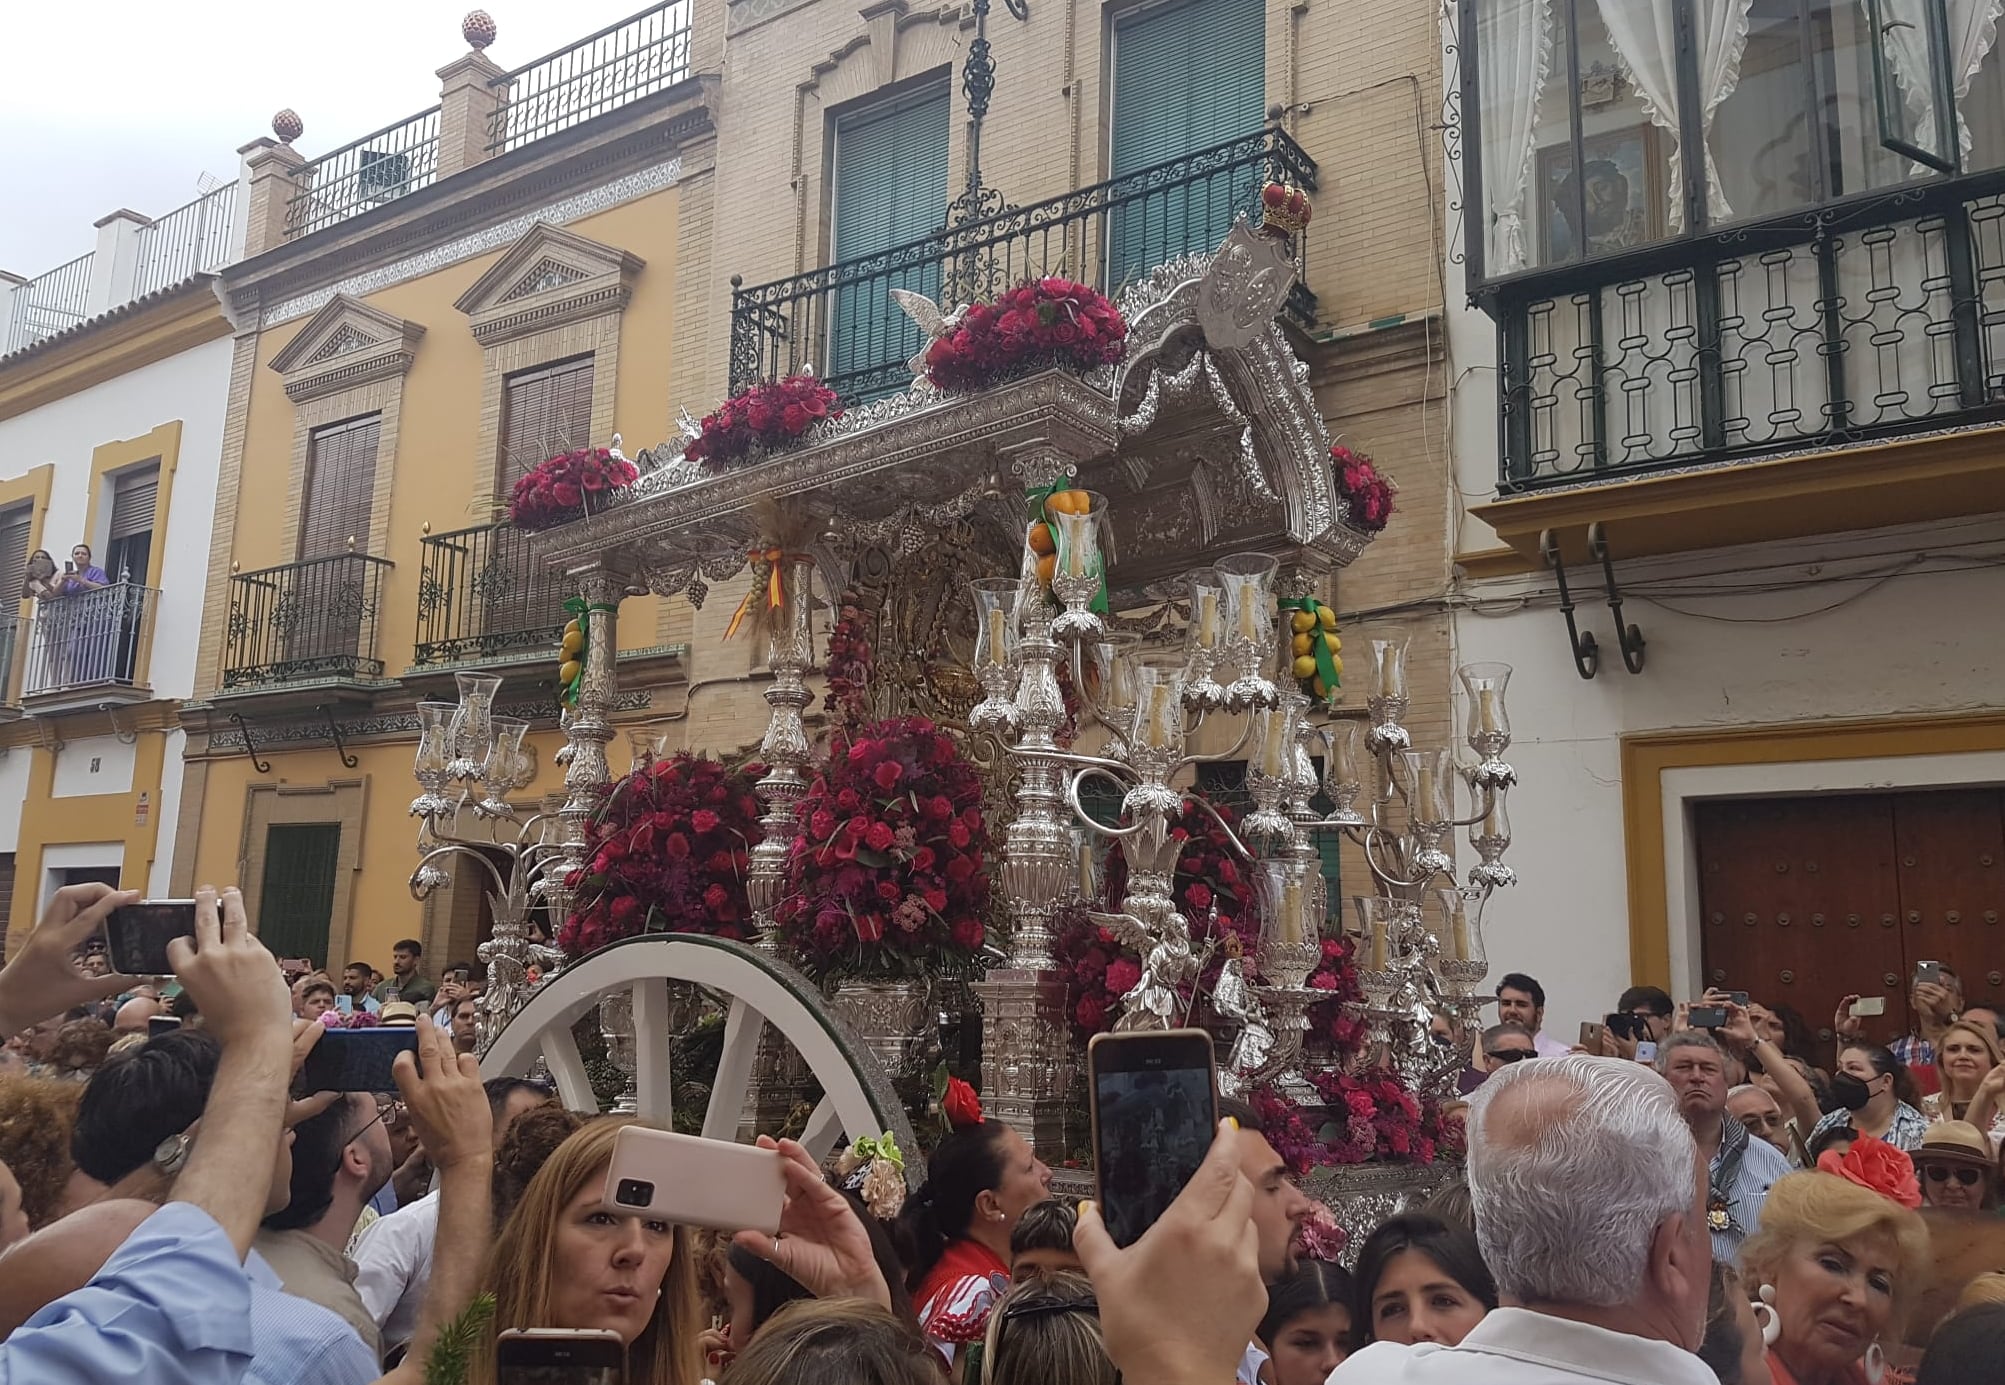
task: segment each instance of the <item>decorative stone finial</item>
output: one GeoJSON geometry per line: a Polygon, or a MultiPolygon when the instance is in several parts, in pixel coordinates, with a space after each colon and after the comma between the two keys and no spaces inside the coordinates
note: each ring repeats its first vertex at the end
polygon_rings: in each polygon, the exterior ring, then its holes
{"type": "Polygon", "coordinates": [[[476,9],[468,13],[462,20],[462,35],[471,48],[477,51],[485,51],[495,40],[498,33],[496,22],[486,11],[476,9]]]}
{"type": "Polygon", "coordinates": [[[289,107],[276,113],[272,119],[271,127],[275,135],[284,143],[289,145],[303,133],[303,122],[300,116],[289,107]]]}

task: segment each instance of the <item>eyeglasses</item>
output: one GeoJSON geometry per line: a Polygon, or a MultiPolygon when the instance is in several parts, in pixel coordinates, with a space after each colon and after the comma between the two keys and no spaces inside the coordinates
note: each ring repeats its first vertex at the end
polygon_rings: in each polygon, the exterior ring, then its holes
{"type": "Polygon", "coordinates": [[[1935,1183],[1946,1183],[1952,1176],[1961,1187],[1972,1187],[1984,1177],[1983,1171],[1976,1168],[1965,1166],[1952,1167],[1947,1165],[1930,1163],[1923,1166],[1921,1171],[1926,1178],[1935,1183]]]}
{"type": "Polygon", "coordinates": [[[378,1117],[387,1128],[394,1128],[402,1124],[408,1115],[403,1101],[379,1098],[376,1102],[378,1117]]]}
{"type": "Polygon", "coordinates": [[[1509,1064],[1536,1056],[1535,1051],[1513,1049],[1498,1051],[1485,1050],[1486,1057],[1496,1061],[1509,1064]]]}

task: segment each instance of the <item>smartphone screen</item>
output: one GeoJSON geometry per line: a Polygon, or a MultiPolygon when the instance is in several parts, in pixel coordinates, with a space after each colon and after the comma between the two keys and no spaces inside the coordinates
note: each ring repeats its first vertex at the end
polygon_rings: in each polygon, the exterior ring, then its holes
{"type": "Polygon", "coordinates": [[[625,1348],[616,1334],[608,1331],[539,1329],[501,1334],[496,1342],[497,1385],[624,1385],[625,1348]]]}
{"type": "Polygon", "coordinates": [[[1692,1006],[1688,1013],[1689,1025],[1695,1029],[1718,1029],[1725,1026],[1728,1017],[1726,1008],[1722,1006],[1692,1006]]]}
{"type": "Polygon", "coordinates": [[[414,1027],[381,1028],[351,1030],[329,1029],[316,1043],[301,1068],[296,1085],[300,1092],[380,1092],[397,1090],[391,1067],[398,1052],[415,1051],[418,1038],[414,1027]]]}
{"type": "Polygon", "coordinates": [[[1886,1012],[1886,1002],[1884,997],[1866,997],[1855,1001],[1849,1013],[1856,1018],[1883,1016],[1886,1012]]]}
{"type": "Polygon", "coordinates": [[[174,1032],[182,1027],[182,1019],[169,1015],[155,1015],[148,1019],[148,1038],[157,1037],[174,1032]]]}
{"type": "Polygon", "coordinates": [[[1098,1034],[1088,1046],[1089,1081],[1098,1199],[1107,1230],[1117,1246],[1133,1245],[1164,1212],[1200,1166],[1214,1138],[1217,1121],[1214,1051],[1210,1036],[1201,1030],[1098,1034]]]}
{"type": "Polygon", "coordinates": [[[1638,1043],[1636,1055],[1636,1061],[1644,1063],[1654,1063],[1658,1055],[1658,1049],[1656,1043],[1652,1041],[1644,1040],[1638,1043]]]}
{"type": "Polygon", "coordinates": [[[167,956],[168,943],[175,937],[194,937],[194,900],[148,900],[117,907],[106,917],[104,927],[108,960],[112,972],[123,975],[167,975],[173,971],[167,956]]]}

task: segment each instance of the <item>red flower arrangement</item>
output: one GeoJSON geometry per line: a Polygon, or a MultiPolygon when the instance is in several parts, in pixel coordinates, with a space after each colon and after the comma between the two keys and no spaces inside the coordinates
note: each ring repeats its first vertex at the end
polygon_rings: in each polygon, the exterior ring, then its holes
{"type": "Polygon", "coordinates": [[[1315,1132],[1325,1154],[1320,1162],[1343,1164],[1378,1162],[1431,1164],[1440,1155],[1459,1152],[1462,1138],[1458,1127],[1443,1122],[1437,1101],[1415,1097],[1389,1068],[1377,1068],[1353,1072],[1331,1071],[1310,1073],[1310,1079],[1329,1108],[1328,1120],[1315,1132]]]}
{"type": "Polygon", "coordinates": [[[545,460],[519,477],[511,492],[509,507],[510,522],[518,529],[536,531],[581,518],[591,506],[591,500],[631,485],[639,473],[632,463],[603,448],[573,450],[545,460]]]}
{"type": "Polygon", "coordinates": [[[958,1129],[982,1124],[984,1120],[983,1109],[978,1095],[970,1084],[958,1077],[949,1077],[941,1103],[943,1112],[952,1128],[958,1129]]]}
{"type": "MultiPolygon", "coordinates": [[[[1172,882],[1172,897],[1191,924],[1194,953],[1209,956],[1200,976],[1200,994],[1209,995],[1227,954],[1222,940],[1229,934],[1237,938],[1242,954],[1250,958],[1256,952],[1260,923],[1250,880],[1230,853],[1225,833],[1200,809],[1187,801],[1171,835],[1183,844],[1172,882]]],[[[1073,1028],[1083,1037],[1109,1028],[1118,1000],[1139,980],[1140,962],[1079,909],[1062,914],[1054,921],[1054,955],[1068,982],[1068,1000],[1073,1028]]],[[[1116,850],[1107,857],[1106,885],[1109,902],[1126,894],[1126,859],[1116,850]]],[[[1193,1023],[1207,1024],[1206,1007],[1201,1000],[1193,1023]]],[[[1230,807],[1219,808],[1229,824],[1236,819],[1230,807]]]]}
{"type": "Polygon", "coordinates": [[[1878,1138],[1862,1135],[1854,1141],[1844,1154],[1829,1149],[1820,1155],[1816,1165],[1819,1170],[1843,1178],[1880,1195],[1900,1206],[1913,1210],[1921,1205],[1922,1197],[1911,1155],[1878,1138]]]}
{"type": "Polygon", "coordinates": [[[932,342],[925,355],[926,377],[943,391],[983,389],[1025,369],[1048,364],[1083,370],[1117,362],[1126,351],[1127,323],[1108,298],[1091,287],[1057,276],[1049,276],[1010,288],[993,303],[971,304],[954,330],[932,342]]]}
{"type": "Polygon", "coordinates": [[[776,921],[797,951],[824,975],[887,977],[929,973],[943,960],[969,958],[983,945],[990,886],[984,863],[990,845],[981,805],[982,782],[953,739],[924,718],[884,721],[833,739],[829,761],[798,805],[800,828],[790,856],[787,894],[776,909],[776,921]]]}
{"type": "Polygon", "coordinates": [[[717,467],[740,461],[756,451],[767,451],[793,444],[822,419],[843,416],[836,392],[813,375],[799,374],[773,382],[760,382],[734,395],[701,421],[699,436],[687,443],[682,456],[717,467]]]}
{"type": "Polygon", "coordinates": [[[1311,1005],[1306,1013],[1310,1028],[1304,1040],[1305,1051],[1313,1058],[1343,1058],[1355,1053],[1365,1038],[1365,1022],[1356,1004],[1363,996],[1357,980],[1354,942],[1347,936],[1324,936],[1321,945],[1322,956],[1305,984],[1315,989],[1329,993],[1328,998],[1311,1005]]]}
{"type": "Polygon", "coordinates": [[[874,651],[871,639],[873,623],[853,592],[845,591],[839,605],[837,620],[830,630],[825,664],[826,690],[822,707],[838,728],[852,732],[864,722],[867,689],[874,662],[874,651]]]}
{"type": "Polygon", "coordinates": [[[1370,457],[1340,444],[1332,444],[1330,451],[1334,483],[1340,498],[1349,503],[1349,526],[1363,532],[1375,534],[1383,530],[1394,511],[1394,487],[1378,470],[1370,457]]]}
{"type": "Polygon", "coordinates": [[[575,878],[576,899],[559,933],[559,945],[573,958],[645,931],[693,932],[744,940],[755,931],[745,885],[750,845],[760,837],[760,809],[752,786],[765,767],[754,764],[735,769],[685,752],[634,771],[616,784],[589,828],[590,855],[575,878]]]}

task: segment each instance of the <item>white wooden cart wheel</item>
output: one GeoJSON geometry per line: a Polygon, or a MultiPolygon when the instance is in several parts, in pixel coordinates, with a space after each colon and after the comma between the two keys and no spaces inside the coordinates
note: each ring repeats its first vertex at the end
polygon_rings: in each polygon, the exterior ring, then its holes
{"type": "MultiPolygon", "coordinates": [[[[480,1062],[483,1078],[526,1074],[541,1055],[567,1108],[589,1111],[598,1107],[571,1027],[609,993],[632,992],[638,1114],[643,1121],[667,1128],[673,1115],[670,1065],[669,982],[689,982],[729,998],[721,1060],[701,1128],[706,1138],[736,1139],[762,1030],[770,1024],[800,1055],[824,1094],[809,1119],[800,1141],[817,1160],[825,1157],[841,1138],[892,1133],[904,1151],[917,1151],[917,1142],[882,1066],[842,1021],[831,1012],[812,983],[791,966],[742,943],[692,934],[652,934],[616,942],[573,962],[544,984],[497,1035],[480,1062]]],[[[906,1175],[916,1184],[923,1171],[912,1157],[906,1175]]]]}

